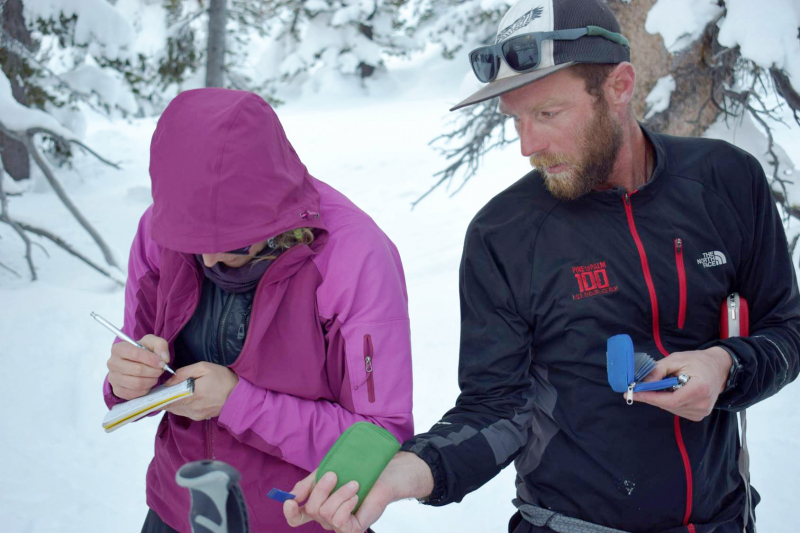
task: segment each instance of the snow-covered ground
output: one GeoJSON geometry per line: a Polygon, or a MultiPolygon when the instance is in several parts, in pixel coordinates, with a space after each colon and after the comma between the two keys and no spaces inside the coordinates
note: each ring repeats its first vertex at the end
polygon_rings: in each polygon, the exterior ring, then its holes
{"type": "MultiPolygon", "coordinates": [[[[0,269],[0,359],[3,363],[0,420],[0,531],[14,532],[138,532],[145,514],[144,484],[157,418],[147,419],[107,435],[99,425],[106,411],[100,391],[112,337],[88,316],[92,310],[121,325],[124,293],[111,282],[47,242],[42,242],[50,257],[38,248],[33,251],[40,278],[35,284],[0,269]]],[[[448,108],[469,90],[457,87],[467,66],[463,64],[445,65],[423,73],[397,66],[388,79],[370,89],[381,96],[345,96],[345,90],[294,100],[277,110],[290,139],[312,174],[336,187],[367,211],[396,243],[402,256],[408,282],[414,361],[416,428],[429,428],[455,400],[459,325],[457,273],[463,237],[469,220],[486,201],[528,171],[527,159],[520,157],[517,144],[489,155],[478,175],[454,198],[439,189],[412,211],[409,204],[427,190],[445,163],[427,144],[445,128],[448,108]]],[[[96,117],[88,119],[86,143],[111,160],[122,162],[122,172],[79,154],[74,171],[61,173],[66,189],[124,264],[139,216],[149,204],[148,145],[156,120],[142,119],[129,123],[96,117]]],[[[765,499],[758,509],[760,530],[771,533],[789,533],[797,530],[796,496],[800,487],[800,413],[800,387],[793,384],[776,397],[751,410],[749,421],[753,482],[765,499]]],[[[504,532],[512,507],[514,468],[509,469],[458,505],[435,509],[405,501],[391,506],[378,524],[379,533],[418,531],[504,532]]],[[[40,179],[28,194],[10,199],[11,213],[20,219],[53,230],[98,261],[103,261],[88,237],[40,179]]],[[[7,225],[0,225],[1,261],[27,276],[21,242],[7,225]]]]}

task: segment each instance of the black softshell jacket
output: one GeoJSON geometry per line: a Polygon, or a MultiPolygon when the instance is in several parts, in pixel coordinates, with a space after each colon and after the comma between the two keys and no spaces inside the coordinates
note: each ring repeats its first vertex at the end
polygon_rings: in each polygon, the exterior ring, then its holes
{"type": "Polygon", "coordinates": [[[428,503],[438,505],[459,501],[515,460],[518,502],[533,504],[593,523],[635,532],[739,532],[745,495],[736,462],[740,447],[735,412],[771,396],[797,377],[800,348],[800,298],[782,223],[761,166],[752,156],[723,141],[645,134],[655,147],[656,165],[650,182],[628,196],[623,189],[593,192],[573,202],[558,202],[546,190],[535,170],[490,201],[475,217],[467,232],[460,272],[461,328],[459,383],[462,391],[455,405],[430,431],[405,442],[403,449],[419,454],[432,468],[436,487],[428,503]],[[659,359],[671,353],[723,345],[742,364],[732,384],[720,397],[716,409],[701,422],[692,422],[643,403],[626,404],[621,394],[612,391],[606,377],[606,340],[619,332],[631,335],[636,349],[659,359]],[[726,296],[737,290],[750,304],[750,337],[719,341],[719,308],[726,296]]]}

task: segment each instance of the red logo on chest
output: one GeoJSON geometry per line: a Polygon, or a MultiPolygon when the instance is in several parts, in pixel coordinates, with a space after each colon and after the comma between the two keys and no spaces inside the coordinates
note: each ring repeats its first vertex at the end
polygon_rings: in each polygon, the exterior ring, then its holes
{"type": "Polygon", "coordinates": [[[572,267],[572,272],[578,284],[580,293],[572,295],[573,300],[578,300],[594,296],[613,293],[618,291],[618,286],[610,284],[605,260],[588,265],[572,267]]]}

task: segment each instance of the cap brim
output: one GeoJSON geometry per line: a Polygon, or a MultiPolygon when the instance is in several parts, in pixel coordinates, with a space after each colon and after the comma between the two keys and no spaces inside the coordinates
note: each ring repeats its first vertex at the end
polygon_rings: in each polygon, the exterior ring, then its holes
{"type": "Polygon", "coordinates": [[[577,62],[569,62],[532,71],[493,81],[450,109],[452,111],[471,105],[482,102],[501,95],[524,86],[559,71],[576,63],[577,62]]]}

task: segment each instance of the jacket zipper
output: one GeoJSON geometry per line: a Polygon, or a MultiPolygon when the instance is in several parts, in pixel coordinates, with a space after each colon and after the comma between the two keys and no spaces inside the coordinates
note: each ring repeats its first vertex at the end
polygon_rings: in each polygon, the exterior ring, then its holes
{"type": "MultiPolygon", "coordinates": [[[[655,290],[645,250],[635,225],[629,194],[622,196],[629,228],[638,251],[642,268],[650,298],[653,327],[653,336],[657,347],[664,357],[670,356],[664,347],[660,335],[658,304],[655,290]]],[[[677,443],[683,462],[686,481],[687,494],[683,524],[690,532],[694,532],[694,526],[688,523],[692,511],[693,487],[691,466],[685,444],[682,437],[680,419],[676,414],[674,418],[674,429],[677,443]]]]}
{"type": "Polygon", "coordinates": [[[683,329],[685,324],[687,292],[686,283],[686,277],[684,261],[683,246],[682,239],[678,238],[674,240],[675,246],[675,251],[676,265],[678,274],[679,286],[679,304],[678,329],[683,329]]]}
{"type": "Polygon", "coordinates": [[[224,351],[224,347],[226,335],[227,320],[235,299],[235,295],[231,293],[226,296],[226,297],[218,333],[218,341],[220,364],[226,365],[226,360],[224,351]]]}
{"type": "Polygon", "coordinates": [[[205,426],[205,439],[206,457],[209,459],[214,459],[213,454],[213,444],[212,440],[213,436],[212,433],[211,420],[204,420],[205,426]]]}
{"type": "Polygon", "coordinates": [[[244,311],[243,321],[239,328],[237,336],[238,340],[244,340],[249,324],[249,320],[250,314],[252,307],[252,303],[244,311]]]}
{"type": "Polygon", "coordinates": [[[364,354],[365,366],[367,377],[368,399],[370,403],[375,403],[375,394],[373,372],[374,369],[373,362],[374,353],[372,340],[370,334],[366,334],[364,337],[364,354]]]}

